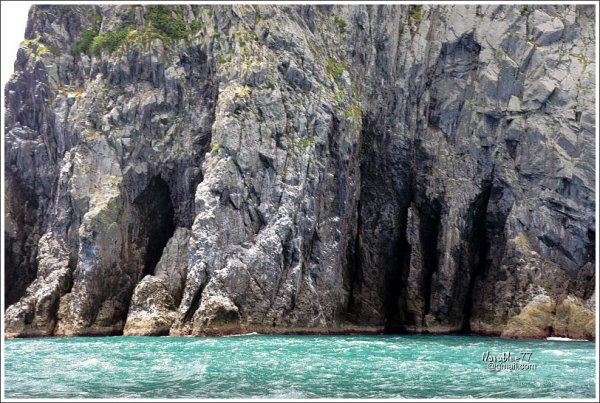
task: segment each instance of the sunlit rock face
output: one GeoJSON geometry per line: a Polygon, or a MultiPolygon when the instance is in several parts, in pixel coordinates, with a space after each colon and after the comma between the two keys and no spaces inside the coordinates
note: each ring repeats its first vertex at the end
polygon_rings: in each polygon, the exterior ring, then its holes
{"type": "Polygon", "coordinates": [[[5,319],[6,337],[96,335],[210,335],[249,331],[274,332],[319,332],[372,331],[449,333],[466,332],[513,337],[545,337],[553,335],[594,338],[595,258],[595,43],[593,6],[450,5],[296,6],[253,5],[101,6],[42,5],[31,8],[26,34],[15,63],[16,72],[5,87],[5,319]]]}

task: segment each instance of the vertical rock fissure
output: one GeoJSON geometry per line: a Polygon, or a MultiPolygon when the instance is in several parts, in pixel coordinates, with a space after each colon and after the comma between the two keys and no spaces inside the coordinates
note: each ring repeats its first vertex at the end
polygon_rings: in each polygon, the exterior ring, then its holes
{"type": "Polygon", "coordinates": [[[37,276],[37,244],[33,240],[33,236],[37,231],[36,218],[38,207],[38,201],[33,192],[24,187],[7,169],[5,179],[8,203],[7,204],[7,214],[10,218],[6,223],[4,246],[5,250],[4,265],[5,284],[4,289],[5,307],[18,301],[24,294],[26,289],[37,276]]]}
{"type": "Polygon", "coordinates": [[[490,243],[488,235],[487,226],[488,206],[492,188],[492,181],[488,181],[484,184],[482,192],[473,204],[473,218],[469,243],[471,250],[469,254],[469,281],[463,311],[463,321],[461,327],[461,332],[466,333],[470,333],[470,320],[473,302],[473,292],[477,277],[485,272],[486,266],[488,263],[488,256],[490,249],[490,243]]]}
{"type": "Polygon", "coordinates": [[[202,285],[196,292],[193,297],[189,307],[183,316],[182,322],[190,322],[193,317],[193,316],[199,307],[201,302],[202,294],[204,289],[204,285],[202,285]]]}
{"type": "MultiPolygon", "coordinates": [[[[424,276],[423,288],[424,306],[423,316],[430,314],[432,278],[438,267],[438,242],[440,222],[440,215],[441,207],[437,200],[427,206],[425,214],[421,214],[421,220],[422,224],[420,229],[421,231],[422,249],[424,252],[424,264],[426,272],[424,276]]],[[[425,326],[425,322],[418,325],[425,326]]]]}
{"type": "MultiPolygon", "coordinates": [[[[356,319],[353,314],[352,309],[355,303],[355,299],[356,287],[360,287],[361,281],[360,277],[361,275],[361,264],[358,252],[360,249],[360,233],[361,229],[360,222],[357,215],[357,229],[353,244],[349,246],[348,250],[347,265],[347,269],[346,271],[348,274],[347,278],[348,296],[347,304],[345,312],[345,319],[352,322],[356,319]]],[[[360,199],[357,204],[357,211],[360,211],[360,199]]]]}
{"type": "Polygon", "coordinates": [[[405,319],[403,313],[403,300],[402,295],[406,287],[408,274],[410,268],[411,246],[407,240],[406,235],[408,208],[408,202],[402,208],[399,220],[400,227],[399,236],[397,243],[395,264],[387,267],[385,274],[384,299],[384,314],[385,320],[384,331],[387,333],[397,333],[403,331],[405,319]]]}

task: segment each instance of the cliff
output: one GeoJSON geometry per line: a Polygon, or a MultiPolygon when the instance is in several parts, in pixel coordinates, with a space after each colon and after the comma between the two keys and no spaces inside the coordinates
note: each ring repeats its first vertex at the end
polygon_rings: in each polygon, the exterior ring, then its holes
{"type": "Polygon", "coordinates": [[[593,5],[528,6],[484,5],[440,6],[270,6],[135,6],[38,5],[31,9],[24,43],[18,51],[15,72],[5,88],[5,335],[9,337],[95,335],[205,335],[249,331],[272,332],[317,332],[383,331],[447,333],[464,332],[512,337],[595,337],[595,13],[593,5]]]}

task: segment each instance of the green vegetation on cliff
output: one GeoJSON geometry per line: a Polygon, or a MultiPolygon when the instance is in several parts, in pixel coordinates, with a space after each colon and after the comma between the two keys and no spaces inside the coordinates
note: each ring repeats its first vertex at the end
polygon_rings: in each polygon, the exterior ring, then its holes
{"type": "Polygon", "coordinates": [[[154,26],[158,30],[168,38],[175,39],[183,39],[187,37],[187,25],[182,21],[173,17],[172,7],[168,7],[164,5],[153,5],[148,7],[147,15],[149,20],[154,26]]]}
{"type": "Polygon", "coordinates": [[[96,55],[100,54],[102,50],[106,49],[111,53],[118,49],[125,41],[130,31],[135,30],[135,28],[131,27],[125,28],[110,32],[102,33],[94,37],[89,47],[91,53],[96,55]]]}
{"type": "MultiPolygon", "coordinates": [[[[162,5],[152,5],[147,8],[147,18],[150,23],[139,36],[141,38],[153,38],[157,37],[163,40],[187,38],[188,32],[188,27],[180,18],[173,15],[172,8],[162,5]]],[[[72,51],[78,54],[82,53],[98,55],[105,49],[111,53],[118,49],[130,38],[138,37],[138,35],[129,35],[137,29],[133,26],[129,26],[118,30],[100,33],[94,29],[83,30],[80,39],[72,45],[72,51]]],[[[202,27],[199,21],[193,21],[190,28],[197,31],[202,27]]]]}
{"type": "Polygon", "coordinates": [[[82,32],[81,37],[73,46],[72,44],[72,50],[76,53],[88,53],[91,45],[95,37],[99,34],[93,30],[86,30],[82,32]]]}

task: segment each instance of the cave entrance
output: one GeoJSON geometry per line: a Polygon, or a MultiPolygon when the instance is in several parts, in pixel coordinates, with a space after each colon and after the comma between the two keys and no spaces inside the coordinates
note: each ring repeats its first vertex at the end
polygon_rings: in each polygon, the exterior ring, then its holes
{"type": "Polygon", "coordinates": [[[162,256],[163,250],[169,240],[173,235],[175,230],[174,209],[171,199],[171,193],[168,184],[159,176],[154,176],[143,192],[133,201],[135,206],[140,220],[140,228],[138,245],[144,250],[143,269],[142,276],[153,274],[156,266],[162,256]]]}

